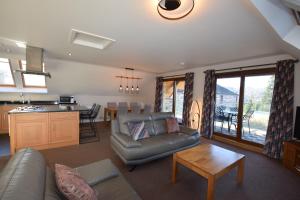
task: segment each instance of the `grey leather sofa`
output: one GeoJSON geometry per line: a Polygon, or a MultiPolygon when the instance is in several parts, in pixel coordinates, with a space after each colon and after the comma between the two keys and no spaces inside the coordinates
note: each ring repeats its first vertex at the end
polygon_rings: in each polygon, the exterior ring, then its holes
{"type": "MultiPolygon", "coordinates": [[[[29,149],[23,149],[17,152],[9,161],[5,168],[1,171],[0,178],[0,199],[3,200],[56,200],[65,199],[63,195],[57,190],[54,174],[46,165],[44,158],[39,152],[28,148],[29,149]]],[[[85,166],[79,167],[85,174],[88,178],[92,178],[90,173],[95,173],[91,168],[94,164],[102,169],[97,175],[101,174],[105,176],[103,173],[109,173],[114,172],[112,177],[107,176],[99,182],[99,180],[93,187],[98,193],[98,199],[121,199],[125,200],[140,199],[138,195],[126,181],[115,166],[114,166],[109,159],[101,161],[85,166]]]]}
{"type": "Polygon", "coordinates": [[[174,117],[174,113],[162,113],[140,114],[129,113],[127,114],[122,114],[118,116],[117,120],[113,120],[111,126],[112,135],[111,136],[111,145],[113,149],[116,153],[122,160],[125,164],[130,165],[136,165],[140,164],[172,154],[175,152],[189,148],[198,145],[200,142],[200,136],[199,132],[193,129],[187,128],[180,125],[180,132],[168,134],[166,124],[166,118],[174,117]],[[130,134],[126,123],[132,121],[144,121],[150,132],[151,137],[137,141],[133,140],[130,134]]]}

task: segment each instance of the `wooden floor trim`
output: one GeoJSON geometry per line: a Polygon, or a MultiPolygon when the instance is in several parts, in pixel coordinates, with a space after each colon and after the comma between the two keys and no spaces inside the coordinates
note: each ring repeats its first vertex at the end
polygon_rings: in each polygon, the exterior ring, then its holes
{"type": "Polygon", "coordinates": [[[221,142],[235,146],[248,150],[258,153],[263,154],[263,148],[247,144],[237,142],[237,141],[222,137],[217,135],[213,135],[213,140],[219,141],[221,142]]]}

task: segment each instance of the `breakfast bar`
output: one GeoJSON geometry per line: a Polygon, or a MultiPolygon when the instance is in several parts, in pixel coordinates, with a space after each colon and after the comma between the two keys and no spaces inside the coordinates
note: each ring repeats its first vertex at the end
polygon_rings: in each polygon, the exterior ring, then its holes
{"type": "Polygon", "coordinates": [[[29,147],[36,149],[44,149],[60,147],[79,144],[79,112],[83,110],[87,110],[87,107],[77,106],[71,106],[52,105],[48,106],[25,106],[16,108],[8,112],[9,114],[9,125],[10,147],[11,154],[13,154],[18,150],[22,148],[29,147]]]}

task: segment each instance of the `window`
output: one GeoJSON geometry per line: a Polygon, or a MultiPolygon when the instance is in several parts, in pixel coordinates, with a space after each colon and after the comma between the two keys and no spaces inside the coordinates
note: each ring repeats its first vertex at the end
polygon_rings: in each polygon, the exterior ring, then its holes
{"type": "MultiPolygon", "coordinates": [[[[44,88],[46,87],[46,83],[45,76],[41,75],[29,74],[22,74],[22,78],[24,87],[40,87],[44,88]]],[[[26,70],[26,61],[23,60],[19,62],[21,70],[26,70]]]]}
{"type": "Polygon", "coordinates": [[[178,78],[180,79],[172,79],[164,80],[163,85],[163,94],[162,111],[165,112],[171,112],[175,113],[175,117],[181,122],[183,117],[183,110],[184,96],[184,92],[185,82],[183,78],[178,78]]]}
{"type": "Polygon", "coordinates": [[[297,24],[300,25],[300,12],[292,9],[294,15],[296,20],[297,24]]]}
{"type": "Polygon", "coordinates": [[[247,143],[255,144],[259,146],[264,145],[268,123],[273,92],[274,82],[275,77],[274,72],[274,68],[254,70],[218,74],[216,84],[216,101],[214,125],[214,132],[219,135],[247,143]]]}
{"type": "Polygon", "coordinates": [[[15,83],[14,80],[10,63],[9,59],[5,58],[0,58],[0,86],[11,86],[15,87],[15,83]]]}

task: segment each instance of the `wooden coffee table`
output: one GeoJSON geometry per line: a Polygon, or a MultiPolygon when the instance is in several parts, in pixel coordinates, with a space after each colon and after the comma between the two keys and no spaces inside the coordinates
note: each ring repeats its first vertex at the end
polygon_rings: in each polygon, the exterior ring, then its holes
{"type": "Polygon", "coordinates": [[[173,154],[173,164],[172,183],[176,183],[177,163],[179,163],[188,168],[192,170],[202,176],[208,179],[208,183],[207,200],[213,200],[214,186],[216,179],[222,176],[233,168],[238,167],[237,180],[238,183],[241,184],[243,180],[244,168],[244,164],[245,156],[241,154],[210,144],[201,144],[197,146],[186,150],[184,150],[173,154]]]}

